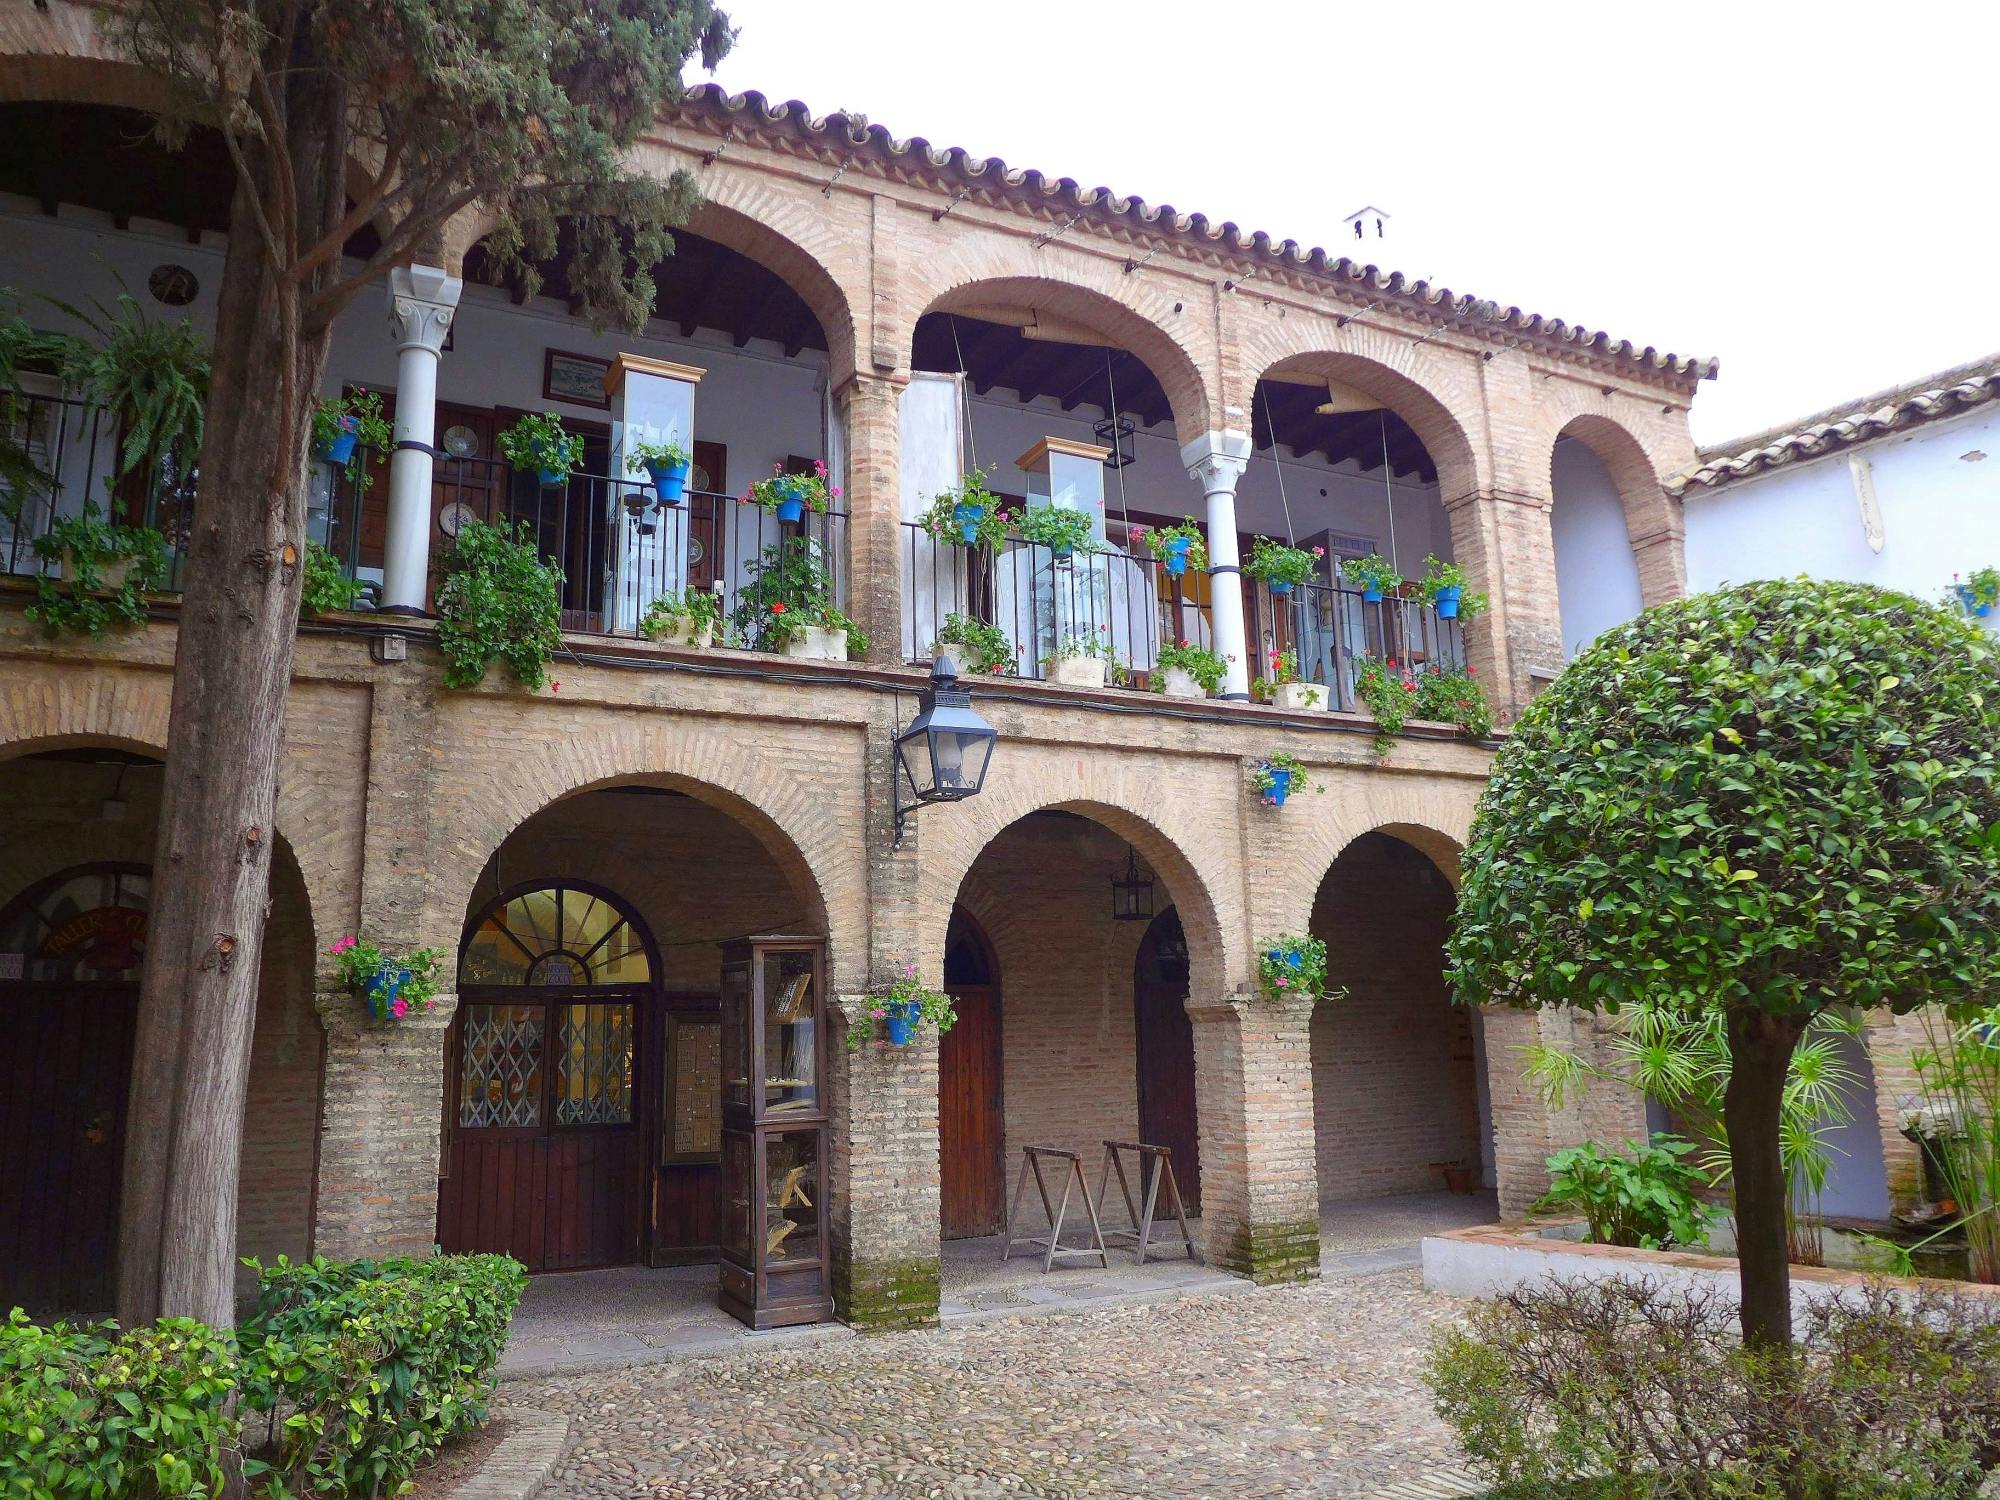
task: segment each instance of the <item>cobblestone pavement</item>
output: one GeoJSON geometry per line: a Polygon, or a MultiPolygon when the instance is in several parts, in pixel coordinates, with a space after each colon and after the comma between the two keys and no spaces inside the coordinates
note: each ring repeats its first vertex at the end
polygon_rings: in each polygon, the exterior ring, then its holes
{"type": "Polygon", "coordinates": [[[1453,1460],[1445,1433],[1430,1412],[1417,1370],[1430,1330],[1454,1317],[1455,1302],[1423,1292],[1416,1272],[1400,1271],[1160,1304],[1019,1319],[505,1384],[497,1404],[569,1413],[578,1439],[542,1494],[561,1497],[775,1497],[941,1497],[1309,1497],[1364,1496],[1453,1460]]]}

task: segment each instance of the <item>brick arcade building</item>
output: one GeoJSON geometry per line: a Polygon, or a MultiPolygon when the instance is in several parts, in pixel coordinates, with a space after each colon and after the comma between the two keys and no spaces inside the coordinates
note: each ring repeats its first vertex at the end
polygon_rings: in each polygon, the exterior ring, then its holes
{"type": "MultiPolygon", "coordinates": [[[[1435,1187],[1440,1163],[1471,1168],[1512,1212],[1531,1201],[1553,1143],[1643,1130],[1641,1112],[1608,1090],[1552,1115],[1521,1078],[1510,1048],[1571,1019],[1450,1007],[1438,948],[1489,751],[1440,726],[1413,724],[1384,758],[1352,702],[1352,662],[1367,653],[1474,664],[1506,714],[1562,663],[1556,553],[1565,504],[1619,528],[1625,568],[1646,603],[1682,588],[1681,512],[1661,483],[1693,460],[1686,413],[1705,366],[1172,211],[889,136],[881,127],[700,87],[644,143],[648,164],[697,173],[704,201],[660,273],[657,312],[642,335],[596,334],[570,315],[560,262],[535,298],[492,283],[476,216],[454,226],[439,266],[412,268],[337,327],[327,385],[406,393],[398,425],[446,455],[355,489],[317,473],[312,526],[382,605],[424,608],[429,554],[461,516],[532,513],[545,549],[565,567],[566,650],[549,691],[447,688],[422,614],[341,615],[302,624],[282,760],[276,859],[244,1147],[240,1249],[261,1256],[506,1248],[540,1269],[713,1258],[721,1237],[717,1124],[719,945],[756,932],[817,938],[836,1024],[907,961],[960,997],[961,1027],[905,1048],[827,1049],[819,1207],[839,1314],[872,1325],[935,1317],[940,1239],[995,1232],[1022,1144],[1172,1143],[1211,1264],[1267,1281],[1316,1274],[1320,1202],[1435,1187]],[[824,458],[845,494],[811,534],[873,651],[853,663],[658,646],[633,629],[646,575],[739,598],[775,527],[729,498],[765,472],[824,458]],[[982,583],[913,524],[932,496],[977,463],[1006,495],[1032,494],[1037,475],[1008,464],[1043,440],[1100,458],[1102,553],[1058,585],[1029,551],[982,583]],[[979,680],[976,704],[1002,736],[981,795],[919,814],[896,845],[892,757],[943,613],[981,612],[1020,648],[1019,672],[979,680]],[[1458,561],[1493,607],[1463,631],[1410,601],[1368,605],[1330,574],[1283,601],[1235,570],[1257,533],[1390,556],[1410,575],[1429,552],[1458,561]],[[693,371],[693,493],[670,515],[613,469],[620,411],[601,378],[621,354],[693,371]],[[1040,680],[1053,631],[1095,624],[1140,681],[1163,639],[1196,635],[1235,659],[1219,700],[1196,702],[1040,680]],[[399,1024],[372,1022],[323,955],[344,934],[459,955],[444,1002],[399,1024]],[[493,458],[494,434],[519,410],[559,410],[588,446],[555,511],[493,458]],[[1317,1012],[1255,998],[1256,941],[1307,930],[1326,938],[1349,999],[1317,1012]],[[1293,713],[1244,700],[1271,650],[1295,649],[1337,708],[1293,713]],[[1133,531],[1192,513],[1206,526],[1211,566],[1170,580],[1133,531]],[[1260,807],[1248,773],[1277,750],[1302,759],[1325,791],[1260,807]],[[1109,882],[1131,871],[1152,885],[1148,920],[1114,920],[1109,882]]],[[[0,1298],[76,1307],[105,1301],[137,973],[175,646],[175,602],[130,633],[48,642],[23,614],[32,515],[0,539],[0,981],[8,1020],[0,1162],[0,1298]]],[[[0,20],[0,284],[77,301],[131,286],[152,311],[206,325],[228,204],[228,168],[199,130],[178,159],[137,143],[152,83],[101,53],[86,6],[61,1],[0,20]]],[[[115,433],[48,381],[28,387],[29,438],[59,474],[55,510],[80,504],[115,433]]],[[[166,481],[130,499],[170,535],[183,498],[166,481]]]]}

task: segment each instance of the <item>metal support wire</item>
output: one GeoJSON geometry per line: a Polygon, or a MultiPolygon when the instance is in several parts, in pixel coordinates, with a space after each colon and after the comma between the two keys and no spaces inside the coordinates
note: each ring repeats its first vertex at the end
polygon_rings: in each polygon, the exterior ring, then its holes
{"type": "Polygon", "coordinates": [[[1263,401],[1265,418],[1270,437],[1273,460],[1276,471],[1281,501],[1285,517],[1288,545],[1296,547],[1297,539],[1284,482],[1282,460],[1278,453],[1279,443],[1265,383],[1260,380],[1257,387],[1257,393],[1263,401]]]}
{"type": "MultiPolygon", "coordinates": [[[[1113,374],[1113,356],[1111,351],[1106,350],[1107,383],[1111,407],[1112,439],[1114,455],[1117,450],[1119,413],[1113,374]]],[[[1130,527],[1129,510],[1124,472],[1125,464],[1121,461],[1117,466],[1121,511],[1121,517],[1129,532],[1130,527]]]]}
{"type": "Polygon", "coordinates": [[[971,462],[970,467],[976,471],[979,467],[977,458],[971,393],[966,381],[967,372],[958,333],[955,315],[948,313],[947,318],[952,334],[959,375],[961,379],[961,394],[964,411],[966,444],[971,462]]]}
{"type": "Polygon", "coordinates": [[[1401,570],[1397,557],[1394,517],[1393,485],[1386,428],[1387,407],[1381,410],[1380,422],[1389,544],[1390,549],[1389,558],[1392,569],[1401,570]]]}

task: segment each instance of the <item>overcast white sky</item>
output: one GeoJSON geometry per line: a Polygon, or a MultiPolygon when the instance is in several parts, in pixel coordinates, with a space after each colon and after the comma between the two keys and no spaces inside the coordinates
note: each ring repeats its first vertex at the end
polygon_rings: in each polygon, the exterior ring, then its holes
{"type": "Polygon", "coordinates": [[[1607,3],[1342,5],[1304,0],[1190,4],[1183,0],[858,3],[853,0],[724,0],[742,35],[715,77],[727,87],[862,112],[900,137],[913,135],[1348,254],[1341,218],[1368,202],[1394,214],[1379,265],[1663,349],[1721,357],[1721,377],[1703,384],[1692,414],[1697,441],[1716,442],[2000,349],[1994,251],[2000,219],[1991,129],[2000,4],[1953,0],[1938,4],[1607,3]]]}

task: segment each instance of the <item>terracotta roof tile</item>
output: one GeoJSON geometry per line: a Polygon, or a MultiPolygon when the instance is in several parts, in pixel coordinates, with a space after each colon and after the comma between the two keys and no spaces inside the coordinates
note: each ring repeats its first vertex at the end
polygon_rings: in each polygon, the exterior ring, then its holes
{"type": "Polygon", "coordinates": [[[1784,465],[1814,459],[1899,431],[1952,417],[2000,398],[2000,352],[1995,354],[1824,410],[1797,422],[1702,449],[1698,466],[1666,482],[1668,492],[1678,495],[1719,489],[1733,482],[1784,465]]]}
{"type": "Polygon", "coordinates": [[[730,94],[714,83],[702,83],[686,91],[681,111],[819,145],[869,150],[886,165],[927,168],[972,189],[986,188],[1013,201],[1083,213],[1219,251],[1267,262],[1276,268],[1356,283],[1369,294],[1461,323],[1693,380],[1716,376],[1717,359],[1689,357],[1613,339],[1609,334],[1415,280],[1267,234],[1158,205],[1102,187],[1083,188],[1072,178],[1051,178],[1036,170],[1011,167],[999,157],[976,158],[959,148],[936,148],[919,136],[900,139],[860,115],[840,112],[815,117],[801,101],[774,103],[756,91],[730,94]]]}

